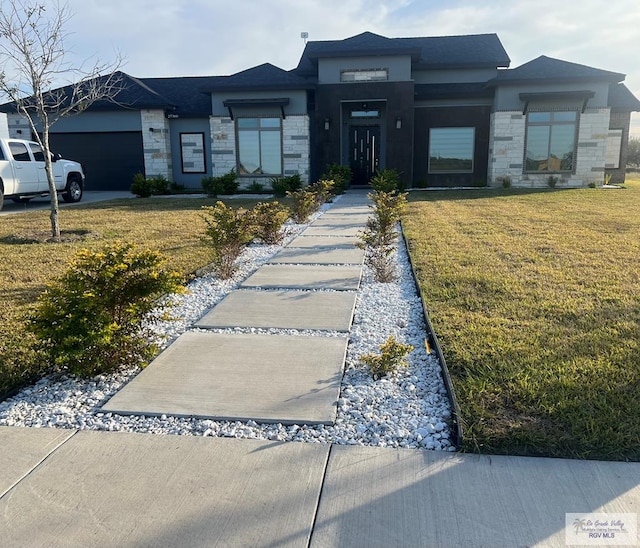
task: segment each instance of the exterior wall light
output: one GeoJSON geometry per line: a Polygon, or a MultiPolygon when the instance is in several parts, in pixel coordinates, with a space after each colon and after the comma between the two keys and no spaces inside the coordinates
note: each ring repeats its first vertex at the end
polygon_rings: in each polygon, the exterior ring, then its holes
{"type": "Polygon", "coordinates": [[[401,129],[402,127],[402,120],[399,116],[398,118],[397,116],[395,124],[396,129],[401,129]]]}
{"type": "Polygon", "coordinates": [[[330,122],[329,118],[325,118],[324,123],[324,128],[327,132],[330,128],[330,122]]]}

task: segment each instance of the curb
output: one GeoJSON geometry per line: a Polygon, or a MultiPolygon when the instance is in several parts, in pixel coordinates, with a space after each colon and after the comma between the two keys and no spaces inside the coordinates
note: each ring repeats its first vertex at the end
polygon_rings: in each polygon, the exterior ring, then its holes
{"type": "Polygon", "coordinates": [[[435,351],[441,366],[442,376],[448,396],[452,406],[452,423],[455,433],[455,438],[454,442],[457,449],[461,449],[463,442],[463,428],[460,420],[461,414],[460,408],[457,400],[448,367],[436,334],[433,328],[417,278],[414,266],[414,262],[409,248],[407,244],[402,226],[402,222],[400,222],[400,235],[408,257],[414,283],[422,305],[423,314],[427,329],[428,343],[435,351]]]}

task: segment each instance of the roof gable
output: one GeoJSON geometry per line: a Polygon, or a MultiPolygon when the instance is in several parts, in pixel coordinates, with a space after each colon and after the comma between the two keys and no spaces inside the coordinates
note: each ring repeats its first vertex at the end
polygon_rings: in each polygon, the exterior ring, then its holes
{"type": "Polygon", "coordinates": [[[306,89],[310,86],[309,82],[292,71],[286,71],[269,63],[264,63],[229,76],[213,77],[203,90],[208,92],[217,91],[244,91],[250,89],[306,89]]]}
{"type": "Polygon", "coordinates": [[[531,61],[513,69],[504,70],[499,72],[497,77],[489,83],[495,85],[528,82],[539,80],[561,82],[592,81],[602,81],[619,82],[625,79],[625,74],[612,72],[549,57],[543,55],[531,61]]]}

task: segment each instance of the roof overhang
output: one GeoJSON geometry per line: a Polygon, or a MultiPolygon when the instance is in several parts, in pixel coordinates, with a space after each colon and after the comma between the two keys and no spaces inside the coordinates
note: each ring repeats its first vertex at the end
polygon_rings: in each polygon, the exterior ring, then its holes
{"type": "Polygon", "coordinates": [[[290,100],[289,98],[259,98],[257,99],[228,99],[223,101],[223,105],[228,109],[230,117],[233,120],[234,119],[233,108],[254,108],[275,107],[279,107],[281,112],[282,118],[285,119],[284,107],[289,104],[290,100]]]}
{"type": "Polygon", "coordinates": [[[595,97],[595,92],[588,90],[575,90],[573,91],[536,92],[530,93],[520,93],[519,96],[520,100],[524,101],[523,115],[527,112],[530,101],[548,101],[572,99],[583,101],[582,112],[584,113],[589,99],[595,97]]]}

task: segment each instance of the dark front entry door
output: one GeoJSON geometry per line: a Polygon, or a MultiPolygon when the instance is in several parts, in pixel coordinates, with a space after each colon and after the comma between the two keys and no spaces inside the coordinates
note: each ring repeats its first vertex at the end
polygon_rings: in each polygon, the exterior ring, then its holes
{"type": "Polygon", "coordinates": [[[379,166],[380,144],[380,126],[375,125],[373,126],[351,126],[349,134],[349,161],[352,172],[352,185],[368,185],[379,166]]]}

